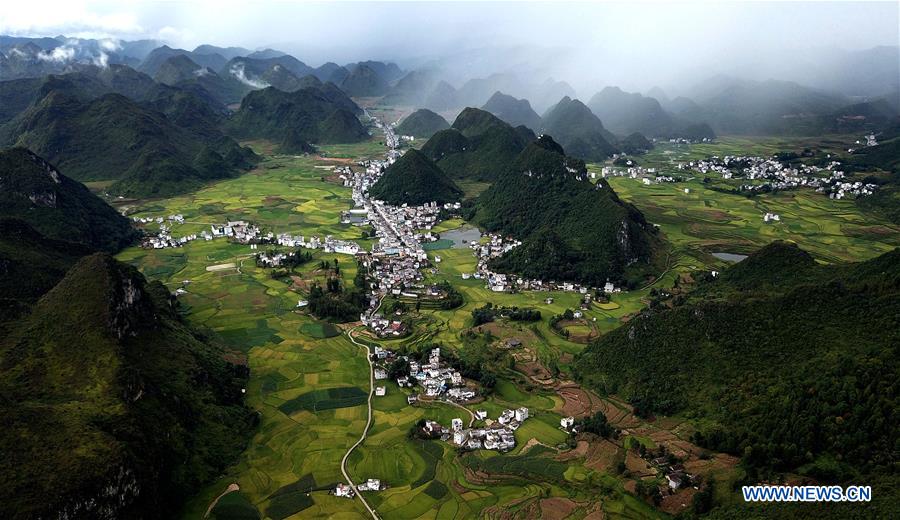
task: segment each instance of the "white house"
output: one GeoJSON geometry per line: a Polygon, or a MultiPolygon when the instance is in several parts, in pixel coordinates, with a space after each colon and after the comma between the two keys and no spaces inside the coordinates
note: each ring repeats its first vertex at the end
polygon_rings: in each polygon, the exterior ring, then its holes
{"type": "Polygon", "coordinates": [[[462,431],[463,423],[462,419],[458,418],[454,418],[451,422],[452,431],[459,432],[461,429],[462,431]]]}
{"type": "Polygon", "coordinates": [[[477,421],[478,420],[482,420],[486,419],[488,415],[487,411],[483,410],[477,410],[474,415],[477,421]]]}
{"type": "Polygon", "coordinates": [[[375,388],[375,395],[378,396],[385,396],[386,392],[386,388],[384,386],[380,386],[375,388]]]}
{"type": "Polygon", "coordinates": [[[382,380],[387,379],[387,372],[382,368],[375,368],[374,372],[374,376],[376,380],[382,380]]]}
{"type": "Polygon", "coordinates": [[[515,420],[521,423],[526,420],[529,416],[529,410],[525,407],[520,407],[515,412],[515,420]]]}
{"type": "Polygon", "coordinates": [[[565,417],[560,420],[560,424],[563,429],[567,430],[571,429],[574,424],[575,419],[571,416],[567,417],[565,417]]]}

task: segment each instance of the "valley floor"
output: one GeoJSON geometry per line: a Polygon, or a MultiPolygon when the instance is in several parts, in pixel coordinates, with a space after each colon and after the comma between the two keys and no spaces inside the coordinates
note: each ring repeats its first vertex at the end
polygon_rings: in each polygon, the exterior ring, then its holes
{"type": "MultiPolygon", "coordinates": [[[[748,253],[776,238],[791,239],[824,261],[863,260],[900,245],[900,228],[861,214],[852,201],[833,201],[813,192],[797,191],[749,199],[705,189],[701,181],[645,186],[632,179],[614,178],[610,183],[622,198],[635,204],[659,228],[671,247],[669,268],[655,283],[636,291],[613,294],[609,304],[592,304],[578,323],[571,323],[571,342],[550,328],[548,317],[579,307],[580,295],[573,293],[493,293],[479,280],[460,277],[474,270],[476,260],[469,248],[431,250],[428,255],[442,257],[427,281],[448,281],[464,296],[465,305],[453,310],[426,309],[410,313],[416,327],[410,338],[382,342],[385,347],[436,342],[463,349],[462,333],[473,328],[471,311],[487,303],[539,309],[543,320],[531,325],[502,320],[474,328],[497,343],[513,337],[522,342],[489,398],[468,408],[485,410],[494,418],[503,408],[529,407],[533,416],[515,433],[517,447],[510,453],[479,452],[461,455],[447,442],[412,440],[407,433],[420,418],[446,423],[467,413],[445,403],[407,405],[407,391],[388,381],[384,397],[373,397],[373,422],[366,438],[347,460],[348,471],[356,483],[375,477],[389,486],[387,490],[363,493],[380,518],[470,518],[474,516],[570,518],[656,518],[690,507],[693,487],[663,497],[659,510],[635,495],[638,482],[666,483],[637,453],[639,444],[650,450],[662,445],[684,458],[687,471],[726,483],[740,476],[736,458],[707,452],[688,442],[693,425],[683,418],[640,419],[617,398],[596,396],[572,383],[569,364],[588,338],[612,330],[647,304],[652,288],[671,288],[677,277],[698,270],[725,267],[711,252],[748,253]],[[624,435],[614,441],[583,434],[572,442],[559,427],[561,417],[586,415],[601,410],[624,435]],[[762,224],[763,212],[780,212],[782,223],[762,224]]],[[[260,427],[240,460],[187,504],[183,518],[202,518],[211,502],[235,482],[241,490],[226,496],[217,518],[256,507],[262,518],[369,518],[361,502],[329,494],[342,481],[341,460],[366,426],[369,364],[345,332],[297,311],[298,291],[326,275],[317,269],[321,260],[339,259],[343,281],[352,285],[357,266],[352,256],[316,253],[311,261],[296,268],[291,284],[272,278],[270,269],[256,267],[250,247],[220,240],[197,240],[177,249],[126,249],[118,257],[138,267],[147,277],[187,291],[178,298],[191,322],[212,329],[231,346],[247,352],[251,371],[246,401],[260,413],[260,427]]],[[[368,156],[380,156],[384,150],[376,138],[366,144],[325,147],[326,157],[273,156],[264,143],[252,143],[266,158],[257,170],[182,197],[134,203],[134,216],[184,215],[185,223],[171,230],[174,236],[195,233],[228,220],[247,220],[267,230],[354,240],[368,250],[372,240],[361,238],[360,228],[340,224],[340,211],[350,208],[350,190],[328,179],[329,166],[368,156]]],[[[443,223],[443,232],[464,225],[461,220],[443,223]]],[[[728,486],[717,486],[726,501],[728,486]]]]}

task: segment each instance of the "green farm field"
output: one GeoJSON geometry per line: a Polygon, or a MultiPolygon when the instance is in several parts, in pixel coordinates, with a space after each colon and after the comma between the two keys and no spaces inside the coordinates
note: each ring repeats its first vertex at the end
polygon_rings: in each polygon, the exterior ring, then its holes
{"type": "MultiPolygon", "coordinates": [[[[215,332],[223,341],[247,354],[252,375],[246,392],[248,404],[259,412],[259,428],[240,460],[186,504],[182,518],[202,518],[212,501],[234,482],[241,488],[212,512],[215,519],[257,508],[261,518],[368,518],[360,501],[333,497],[326,490],[342,480],[340,459],[364,432],[369,375],[364,349],[351,343],[340,326],[317,320],[295,308],[302,295],[255,264],[250,247],[217,240],[192,242],[179,249],[148,250],[135,247],[123,251],[118,258],[138,267],[147,277],[187,291],[178,300],[190,321],[215,332]]],[[[601,511],[606,518],[657,518],[665,515],[626,490],[633,481],[587,455],[570,454],[567,435],[558,427],[568,404],[556,387],[542,386],[512,363],[501,371],[495,389],[481,402],[467,407],[496,417],[505,408],[528,407],[532,415],[516,433],[517,447],[508,454],[482,452],[461,456],[447,442],[411,440],[409,430],[422,418],[447,424],[457,416],[468,422],[469,413],[446,403],[407,405],[408,390],[386,381],[387,395],[373,398],[373,421],[366,439],[347,459],[348,472],[357,483],[368,478],[380,478],[389,489],[364,495],[381,518],[467,518],[514,513],[527,516],[560,501],[572,505],[574,518],[601,511]]],[[[813,192],[799,191],[748,199],[705,189],[700,181],[644,186],[633,179],[613,178],[610,183],[623,199],[633,202],[660,229],[671,250],[668,266],[652,284],[635,291],[612,294],[610,303],[594,304],[584,310],[583,327],[605,334],[648,304],[651,289],[672,287],[679,273],[725,265],[710,252],[748,253],[776,238],[793,240],[825,262],[869,258],[900,244],[898,229],[859,213],[852,201],[833,201],[813,192]],[[762,213],[778,212],[784,220],[774,226],[762,223],[762,213]]],[[[377,137],[364,144],[325,146],[320,157],[271,155],[268,143],[250,143],[266,157],[257,171],[217,183],[186,196],[128,204],[129,215],[158,217],[180,212],[187,222],[172,229],[174,237],[198,232],[213,224],[242,218],[270,231],[353,239],[367,249],[372,242],[360,239],[361,229],[339,224],[339,212],[350,207],[350,190],[326,179],[332,165],[384,153],[377,137]]],[[[481,280],[461,276],[475,271],[476,259],[469,248],[430,250],[442,259],[426,277],[426,282],[448,282],[463,295],[463,305],[448,311],[426,305],[414,315],[414,334],[409,338],[382,342],[388,349],[434,342],[452,349],[464,349],[463,333],[473,328],[472,310],[487,304],[540,309],[541,321],[531,323],[502,321],[481,327],[499,343],[514,336],[522,341],[521,360],[531,367],[555,367],[554,381],[566,382],[571,374],[568,361],[585,347],[563,337],[549,326],[551,316],[579,308],[581,295],[563,292],[510,294],[490,292],[481,280]]],[[[623,404],[611,397],[595,398],[614,424],[627,424],[634,434],[620,441],[616,457],[623,458],[628,444],[653,444],[656,439],[687,439],[692,429],[684,418],[660,418],[652,425],[634,418],[623,404]]],[[[344,282],[351,284],[357,268],[351,256],[315,254],[310,263],[297,268],[315,278],[315,264],[338,257],[344,282]]],[[[716,466],[714,476],[727,484],[737,477],[732,463],[716,466]]],[[[779,144],[737,140],[711,146],[778,148],[779,144]]],[[[446,232],[467,224],[458,218],[439,224],[434,231],[446,232]]],[[[724,153],[694,148],[688,154],[724,153]]],[[[484,186],[465,186],[467,192],[478,192],[484,186]]]]}

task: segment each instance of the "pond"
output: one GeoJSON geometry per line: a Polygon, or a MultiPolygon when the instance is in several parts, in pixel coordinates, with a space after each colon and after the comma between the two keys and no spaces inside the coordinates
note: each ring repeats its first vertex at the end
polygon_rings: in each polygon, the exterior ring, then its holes
{"type": "Polygon", "coordinates": [[[713,252],[712,255],[717,258],[724,261],[736,263],[741,261],[747,258],[747,255],[730,253],[724,252],[713,252]]]}
{"type": "Polygon", "coordinates": [[[441,233],[441,240],[449,240],[453,242],[452,248],[467,248],[471,242],[477,242],[482,236],[477,227],[467,225],[453,230],[441,233]]]}

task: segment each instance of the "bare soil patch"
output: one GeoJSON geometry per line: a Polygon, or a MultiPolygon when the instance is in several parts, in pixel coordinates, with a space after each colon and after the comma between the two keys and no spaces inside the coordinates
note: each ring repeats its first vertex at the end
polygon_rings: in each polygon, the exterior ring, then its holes
{"type": "Polygon", "coordinates": [[[573,513],[578,506],[575,502],[570,499],[562,497],[553,497],[540,500],[540,511],[542,520],[563,520],[573,513]]]}
{"type": "Polygon", "coordinates": [[[674,515],[686,509],[691,506],[694,494],[698,491],[690,487],[689,487],[678,490],[674,495],[668,495],[664,492],[662,501],[659,507],[665,512],[674,515]]]}

